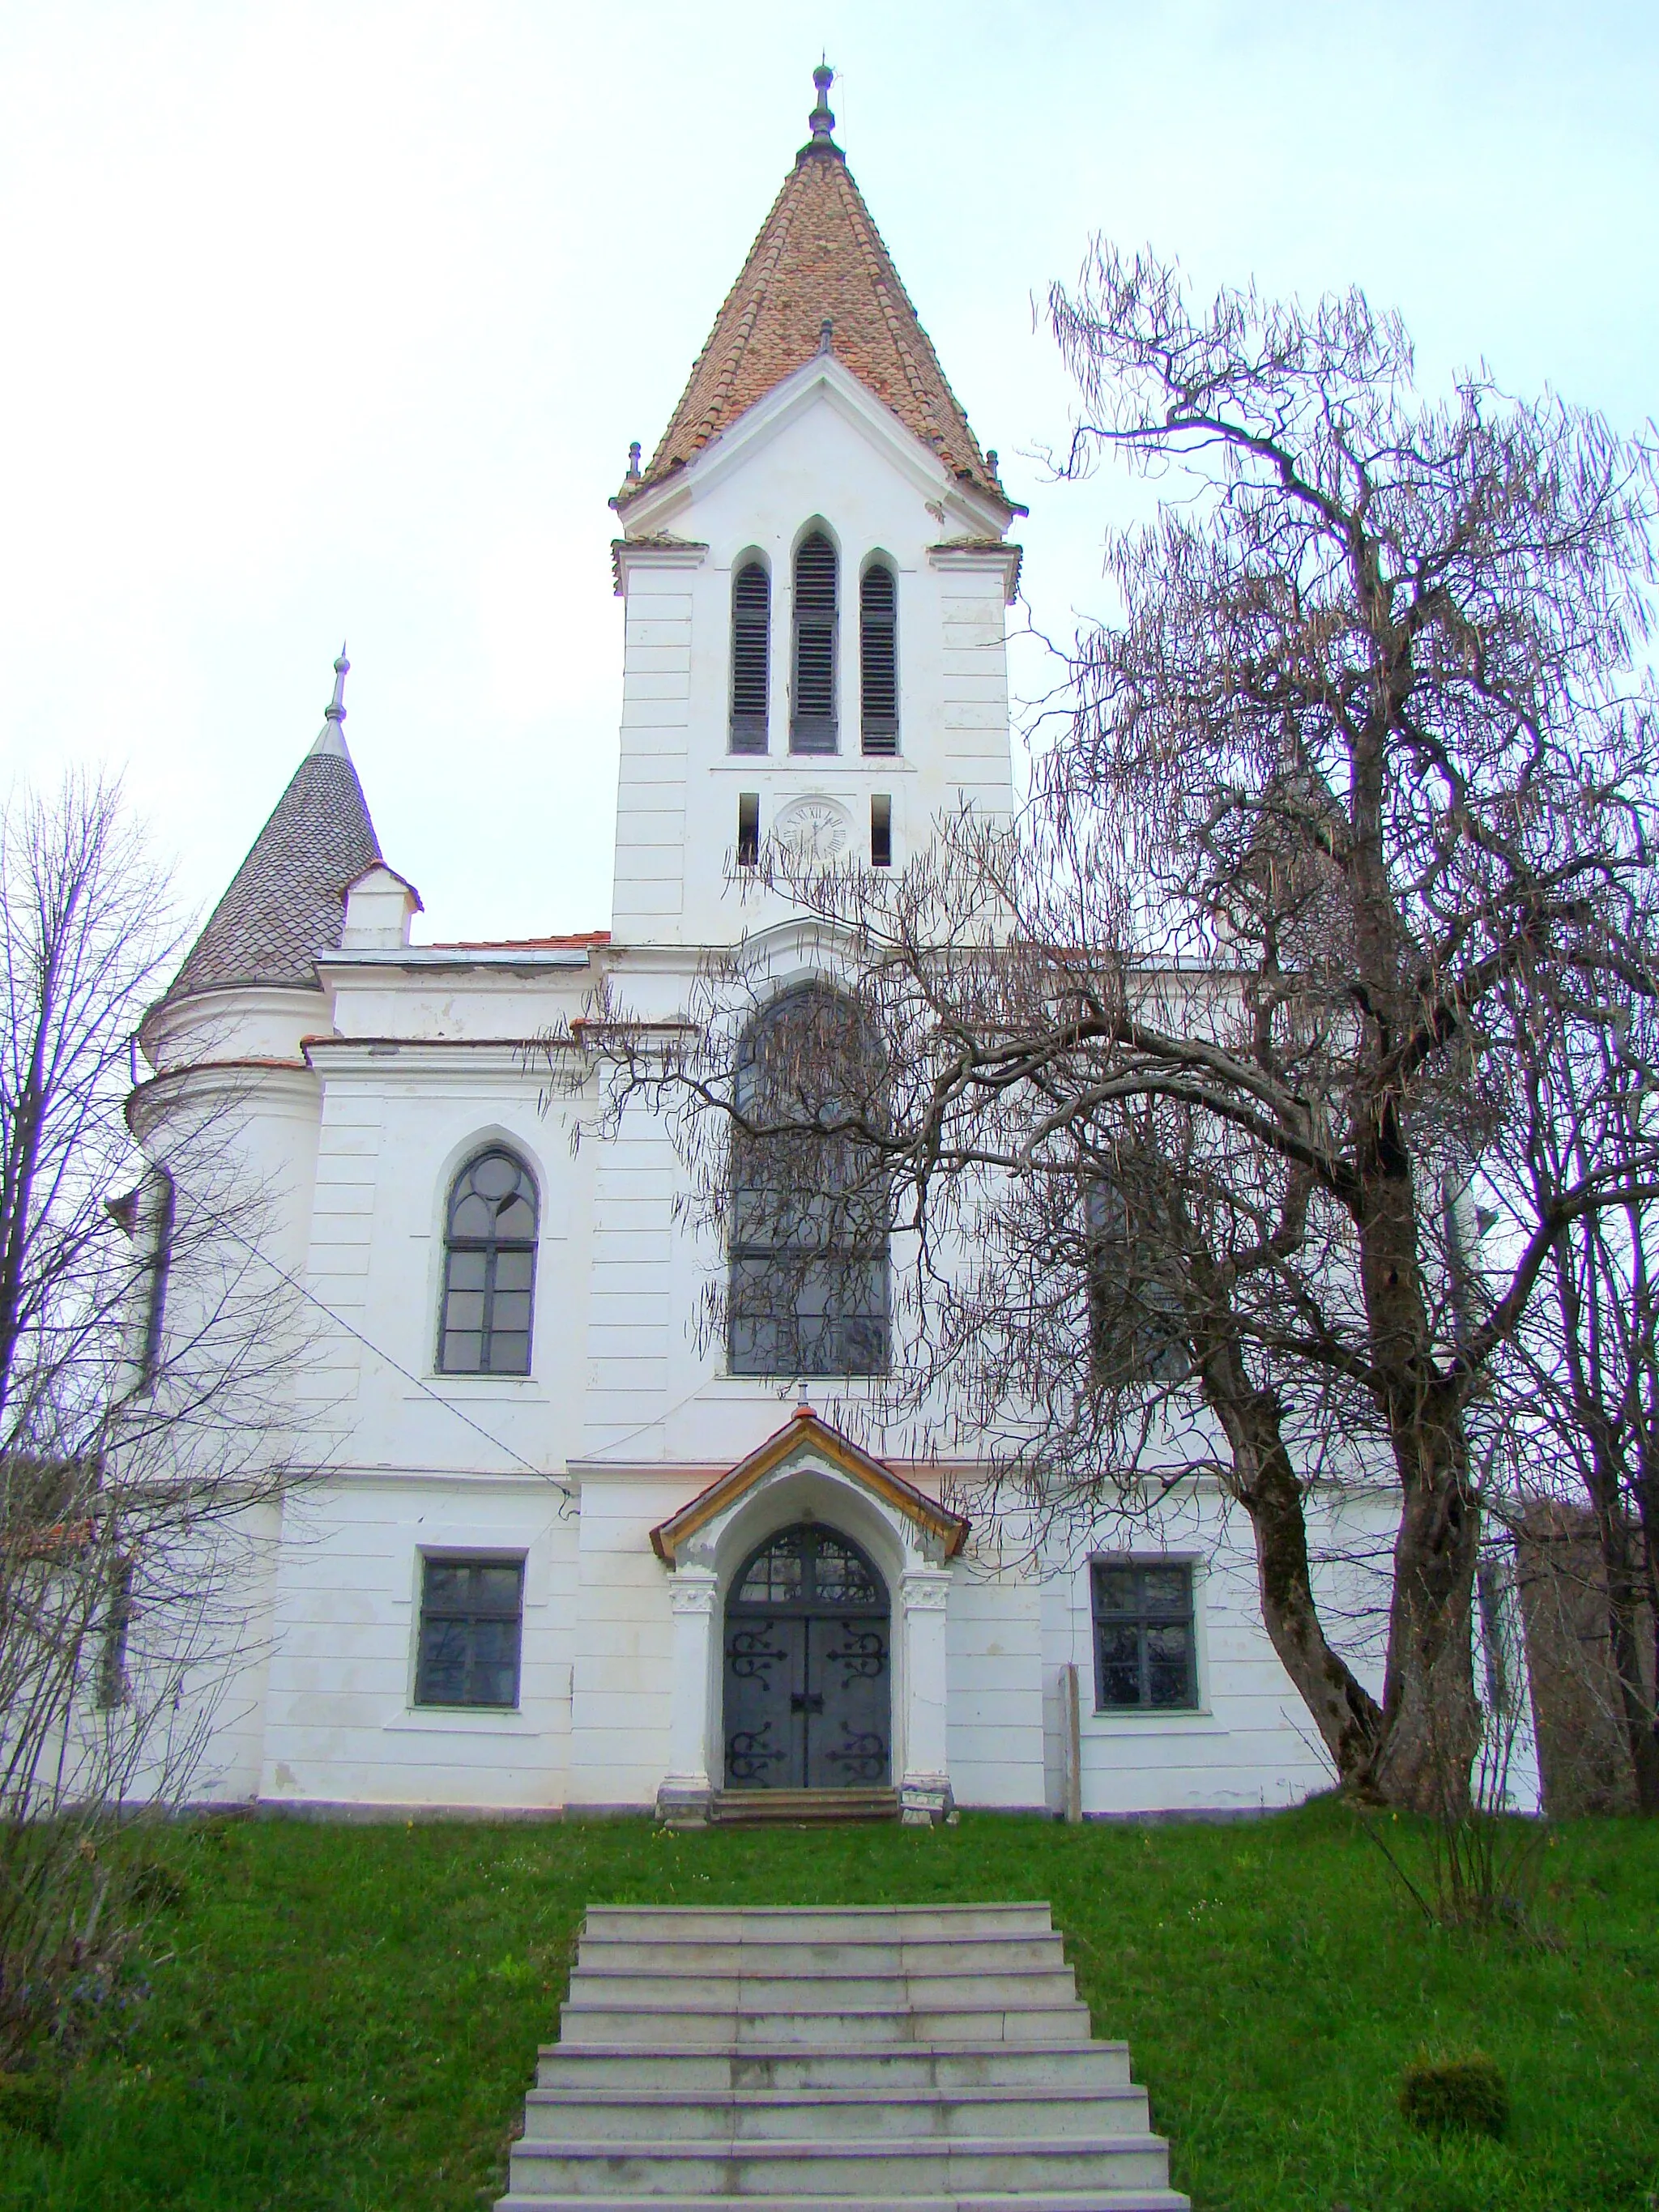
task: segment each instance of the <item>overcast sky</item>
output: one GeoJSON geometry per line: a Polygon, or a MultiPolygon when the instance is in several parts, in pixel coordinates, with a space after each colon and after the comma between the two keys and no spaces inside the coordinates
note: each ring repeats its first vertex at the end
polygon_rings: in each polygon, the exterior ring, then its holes
{"type": "Polygon", "coordinates": [[[1512,389],[1553,384],[1630,428],[1659,409],[1659,9],[1654,0],[1277,4],[883,0],[883,5],[414,4],[0,3],[0,786],[77,763],[118,765],[197,908],[216,897],[319,726],[341,635],[350,640],[348,737],[387,858],[422,889],[427,937],[537,933],[607,921],[621,638],[606,551],[629,439],[652,447],[805,131],[820,46],[837,69],[838,137],[973,425],[1031,515],[1021,527],[1032,619],[1060,633],[1099,599],[1098,538],[1116,487],[1044,487],[1034,453],[1065,434],[1068,394],[1030,302],[1078,265],[1092,230],[1178,256],[1202,286],[1233,279],[1306,295],[1355,281],[1406,315],[1430,387],[1481,354],[1512,389]]]}

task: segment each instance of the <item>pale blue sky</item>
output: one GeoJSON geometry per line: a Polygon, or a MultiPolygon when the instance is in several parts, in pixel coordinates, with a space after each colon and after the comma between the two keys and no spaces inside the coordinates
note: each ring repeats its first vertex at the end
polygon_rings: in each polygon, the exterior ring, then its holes
{"type": "Polygon", "coordinates": [[[1481,353],[1515,389],[1551,383],[1630,427],[1659,408],[1659,5],[1432,4],[1044,4],[609,5],[120,4],[0,4],[0,270],[9,333],[0,368],[0,778],[51,775],[64,760],[121,763],[196,906],[216,897],[320,723],[341,633],[350,638],[348,735],[388,858],[422,888],[428,936],[532,933],[606,921],[621,634],[606,552],[629,439],[651,447],[799,143],[820,46],[837,68],[838,137],[975,427],[1032,514],[1022,528],[1034,618],[1056,631],[1097,599],[1099,529],[1121,498],[1115,484],[1047,488],[1024,453],[1065,433],[1067,394],[1030,301],[1078,264],[1092,228],[1179,256],[1198,279],[1310,293],[1356,280],[1412,326],[1427,385],[1481,353]]]}

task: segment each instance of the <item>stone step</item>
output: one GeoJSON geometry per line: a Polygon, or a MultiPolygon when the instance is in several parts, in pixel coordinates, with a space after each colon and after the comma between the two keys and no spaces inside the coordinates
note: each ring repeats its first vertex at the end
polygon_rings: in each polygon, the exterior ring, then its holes
{"type": "Polygon", "coordinates": [[[696,2044],[784,2045],[811,2047],[995,2042],[1069,2042],[1087,2035],[1090,2021],[1083,2003],[993,2009],[963,2003],[924,2009],[899,2005],[837,2011],[754,2011],[678,2004],[633,2008],[596,2002],[568,2001],[561,2009],[562,2039],[574,2044],[590,2040],[655,2047],[665,2041],[696,2044]]]}
{"type": "Polygon", "coordinates": [[[831,1908],[611,1906],[589,1909],[556,2045],[544,2047],[501,2212],[711,2212],[736,2204],[787,2212],[1184,2212],[1188,2201],[1168,2186],[1168,2145],[1151,2131],[1146,2093],[1132,2082],[1124,2045],[1096,2041],[1046,1903],[831,1908]]]}
{"type": "Polygon", "coordinates": [[[977,2008],[1043,2008],[1077,2002],[1073,1972],[1065,1966],[1032,1970],[876,1974],[827,1966],[803,1973],[778,1975],[739,1971],[725,1973],[670,1970],[671,1961],[663,1960],[663,1972],[610,1972],[579,1967],[569,1978],[570,2002],[631,2008],[694,2002],[699,2010],[723,2008],[741,2013],[842,2011],[896,2004],[925,2011],[970,2002],[977,2008]]]}
{"type": "Polygon", "coordinates": [[[951,2047],[821,2051],[714,2048],[646,2049],[625,2046],[547,2045],[540,2050],[539,2085],[695,2091],[718,2095],[734,2089],[890,2090],[1046,2087],[1080,2090],[1125,2085],[1131,2080],[1127,2044],[1091,2039],[1050,2045],[963,2044],[951,2047]]]}
{"type": "Polygon", "coordinates": [[[566,2087],[536,2087],[528,2095],[525,2135],[531,2141],[816,2142],[842,2139],[854,2129],[860,2139],[1049,2138],[1145,2134],[1151,2129],[1145,2090],[1116,2084],[1086,2090],[1042,2087],[903,2090],[884,2084],[878,2098],[865,2088],[729,2091],[600,2088],[586,2082],[566,2087]]]}
{"type": "Polygon", "coordinates": [[[1076,2188],[1161,2189],[1168,2186],[1167,2146],[1160,2137],[1133,2133],[1041,2142],[988,2139],[731,2143],[720,2147],[669,2142],[637,2142],[623,2149],[616,2142],[518,2142],[511,2149],[510,2190],[532,2200],[550,2194],[599,2197],[624,2194],[658,2198],[721,2195],[747,2200],[773,2193],[804,2197],[855,2194],[905,2201],[920,2195],[1065,2191],[1076,2188]]]}
{"type": "Polygon", "coordinates": [[[667,1907],[630,1905],[589,1906],[584,1923],[584,1934],[655,1943],[777,1938],[805,1942],[892,1942],[1052,1933],[1051,1907],[1045,1901],[1008,1904],[864,1907],[667,1907]]]}
{"type": "Polygon", "coordinates": [[[897,1791],[890,1788],[836,1790],[737,1790],[715,1791],[710,1804],[710,1817],[716,1825],[737,1826],[836,1825],[897,1820],[900,1808],[897,1791]]]}
{"type": "MultiPolygon", "coordinates": [[[[595,2202],[603,2202],[606,2212],[726,2212],[739,2201],[748,2212],[890,2212],[894,2199],[888,2195],[804,2194],[770,2191],[738,2199],[727,2193],[699,2196],[608,2195],[600,2200],[589,2194],[522,2194],[514,2191],[498,2201],[495,2212],[590,2212],[595,2202]]],[[[904,2197],[905,2212],[1191,2212],[1189,2197],[1170,2189],[1121,2189],[1092,2187],[1057,2191],[986,2192],[978,2191],[904,2197]]]]}
{"type": "Polygon", "coordinates": [[[583,1936],[580,1944],[576,1971],[585,1974],[647,1972],[708,1975],[845,1973],[876,1974],[928,1973],[958,1975],[1003,1970],[1059,1970],[1065,1966],[1061,1938],[1054,1933],[801,1942],[779,1936],[665,1942],[623,1937],[583,1936]]]}

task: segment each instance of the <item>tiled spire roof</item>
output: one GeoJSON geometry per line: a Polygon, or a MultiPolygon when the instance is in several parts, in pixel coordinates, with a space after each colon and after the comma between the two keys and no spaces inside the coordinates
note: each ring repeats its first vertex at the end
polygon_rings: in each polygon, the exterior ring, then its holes
{"type": "Polygon", "coordinates": [[[315,988],[314,963],[319,956],[340,945],[345,889],[380,857],[376,834],[342,733],[343,678],[349,666],[343,648],[325,724],[166,994],[167,1001],[234,984],[315,988]]]}
{"type": "Polygon", "coordinates": [[[1005,507],[1011,505],[979,447],[830,131],[834,119],[823,100],[831,73],[815,71],[820,98],[811,118],[813,136],[801,149],[716,319],[677,409],[647,469],[625,481],[616,503],[620,509],[688,462],[747,410],[822,349],[825,337],[838,359],[961,479],[1005,507]]]}

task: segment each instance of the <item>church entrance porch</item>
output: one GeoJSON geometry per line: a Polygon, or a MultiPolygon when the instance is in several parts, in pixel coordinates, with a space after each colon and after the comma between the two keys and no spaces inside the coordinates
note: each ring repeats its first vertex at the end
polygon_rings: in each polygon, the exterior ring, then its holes
{"type": "Polygon", "coordinates": [[[889,1595],[882,1577],[865,1553],[847,1537],[807,1521],[775,1534],[752,1553],[733,1578],[726,1607],[724,1665],[725,1784],[728,1791],[842,1791],[882,1787],[890,1782],[891,1760],[891,1683],[889,1595]]]}
{"type": "Polygon", "coordinates": [[[778,1819],[793,1804],[807,1818],[897,1816],[908,1825],[939,1821],[951,1808],[946,1742],[946,1612],[953,1560],[968,1536],[968,1522],[802,1406],[778,1431],[651,1530],[651,1544],[667,1571],[673,1633],[668,1763],[656,1793],[659,1817],[679,1826],[719,1818],[778,1819]]]}

